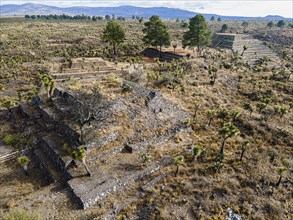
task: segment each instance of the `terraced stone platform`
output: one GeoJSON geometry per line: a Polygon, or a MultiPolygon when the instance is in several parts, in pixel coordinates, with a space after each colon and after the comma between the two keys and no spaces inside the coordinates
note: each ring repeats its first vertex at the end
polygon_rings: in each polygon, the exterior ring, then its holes
{"type": "Polygon", "coordinates": [[[86,90],[90,89],[94,82],[91,77],[99,81],[99,85],[105,85],[102,90],[104,97],[110,104],[108,108],[103,110],[110,112],[106,119],[98,122],[94,120],[84,128],[84,144],[80,140],[80,132],[77,120],[68,113],[79,106],[84,105],[84,100],[77,95],[81,90],[71,90],[69,85],[59,82],[50,101],[46,96],[41,94],[29,102],[22,105],[15,111],[15,119],[25,126],[29,125],[33,128],[31,133],[37,140],[34,146],[34,152],[35,158],[49,183],[58,182],[65,184],[69,187],[76,198],[81,208],[87,208],[106,198],[110,194],[118,190],[127,191],[131,185],[132,189],[141,190],[138,180],[147,177],[150,182],[143,190],[147,190],[167,175],[160,174],[159,170],[171,164],[173,160],[167,153],[171,150],[177,150],[181,146],[188,144],[191,128],[184,124],[185,119],[190,117],[188,113],[183,110],[178,103],[165,97],[156,90],[148,89],[131,82],[120,80],[130,88],[129,92],[123,93],[119,84],[107,87],[109,80],[109,73],[104,72],[94,75],[68,72],[54,74],[56,78],[62,79],[65,74],[74,75],[78,78],[85,77],[79,80],[80,88],[86,90]],[[94,176],[88,177],[86,171],[81,163],[76,166],[67,166],[71,160],[69,151],[64,147],[65,143],[74,150],[82,144],[87,150],[86,163],[94,176]],[[154,154],[153,161],[144,165],[138,155],[149,152],[154,154]],[[176,145],[173,138],[179,134],[187,135],[180,144],[176,145]],[[90,81],[82,81],[86,78],[90,81]]]}
{"type": "Polygon", "coordinates": [[[221,33],[217,33],[214,37],[213,39],[212,46],[216,48],[230,49],[231,50],[238,51],[240,55],[243,51],[243,45],[247,46],[247,50],[243,52],[243,59],[249,61],[250,63],[254,63],[257,60],[264,57],[265,56],[271,59],[276,59],[278,58],[277,54],[273,52],[270,48],[266,46],[259,40],[255,39],[251,36],[247,34],[241,34],[221,33]]]}

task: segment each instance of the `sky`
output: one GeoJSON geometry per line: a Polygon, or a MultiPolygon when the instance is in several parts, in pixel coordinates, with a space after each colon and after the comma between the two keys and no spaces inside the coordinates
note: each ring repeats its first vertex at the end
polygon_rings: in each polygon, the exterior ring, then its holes
{"type": "Polygon", "coordinates": [[[64,1],[56,0],[0,0],[0,5],[9,4],[16,4],[33,3],[51,5],[60,7],[81,6],[89,6],[93,7],[104,6],[112,6],[131,5],[145,7],[167,7],[184,9],[200,13],[216,14],[221,15],[246,16],[258,16],[275,15],[279,15],[290,18],[293,18],[293,0],[207,0],[203,1],[189,0],[121,0],[62,0],[64,1]]]}

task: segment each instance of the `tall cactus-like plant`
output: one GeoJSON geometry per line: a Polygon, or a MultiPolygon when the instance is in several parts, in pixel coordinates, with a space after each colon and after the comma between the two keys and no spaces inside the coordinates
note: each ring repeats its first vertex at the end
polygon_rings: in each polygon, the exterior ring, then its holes
{"type": "Polygon", "coordinates": [[[218,110],[217,113],[217,117],[222,121],[226,119],[227,119],[227,118],[229,114],[228,110],[226,108],[222,108],[218,110]]]}
{"type": "Polygon", "coordinates": [[[52,77],[50,76],[44,76],[42,79],[43,84],[47,93],[48,100],[49,98],[50,100],[52,96],[55,88],[55,83],[52,77]]]}
{"type": "Polygon", "coordinates": [[[220,134],[223,140],[222,141],[220,152],[221,155],[224,155],[224,147],[227,140],[229,138],[233,136],[236,136],[241,133],[240,132],[239,130],[233,123],[229,122],[230,123],[225,123],[221,129],[219,130],[219,134],[220,134]]]}
{"type": "Polygon", "coordinates": [[[265,107],[266,109],[267,104],[263,102],[258,102],[256,105],[256,107],[259,109],[259,113],[261,113],[261,112],[265,107]]]}
{"type": "Polygon", "coordinates": [[[249,103],[245,103],[243,107],[244,109],[250,111],[250,116],[252,114],[253,110],[254,110],[252,105],[249,103]]]}
{"type": "Polygon", "coordinates": [[[174,158],[174,162],[176,166],[175,178],[178,174],[179,170],[179,166],[181,166],[184,162],[184,156],[180,155],[181,156],[178,156],[174,158]]]}
{"type": "Polygon", "coordinates": [[[244,154],[244,153],[246,150],[250,145],[250,141],[248,140],[244,140],[246,141],[243,141],[241,149],[241,152],[240,161],[242,161],[244,154]]]}
{"type": "Polygon", "coordinates": [[[243,47],[243,52],[242,50],[241,56],[243,56],[245,51],[249,48],[245,45],[243,47]]]}
{"type": "Polygon", "coordinates": [[[197,117],[197,113],[201,107],[201,103],[200,102],[196,102],[198,103],[195,103],[194,114],[195,119],[197,117]]]}
{"type": "Polygon", "coordinates": [[[242,114],[242,111],[240,109],[236,109],[232,112],[233,122],[234,122],[238,119],[239,119],[242,114]]]}
{"type": "Polygon", "coordinates": [[[30,160],[27,156],[22,156],[17,158],[18,162],[22,167],[26,176],[29,176],[27,165],[29,164],[30,160]]]}
{"type": "Polygon", "coordinates": [[[216,115],[216,114],[215,110],[207,110],[207,112],[206,113],[209,120],[208,122],[208,126],[210,126],[213,119],[216,115]]]}
{"type": "Polygon", "coordinates": [[[79,148],[71,153],[71,158],[72,156],[73,160],[77,160],[81,162],[82,162],[82,163],[84,166],[87,172],[88,176],[90,176],[91,178],[92,174],[89,169],[87,165],[85,160],[86,156],[86,152],[84,147],[82,146],[79,147],[79,148]]]}
{"type": "Polygon", "coordinates": [[[281,108],[283,108],[279,105],[273,105],[274,111],[274,115],[275,115],[281,112],[281,108]]]}
{"type": "Polygon", "coordinates": [[[276,185],[277,188],[280,184],[283,177],[283,175],[287,170],[287,168],[283,166],[279,167],[278,171],[279,175],[279,179],[276,185]]]}
{"type": "Polygon", "coordinates": [[[202,149],[199,145],[195,145],[194,147],[194,144],[191,148],[193,159],[194,160],[196,160],[202,153],[202,149]]]}
{"type": "Polygon", "coordinates": [[[280,114],[280,117],[283,117],[284,114],[288,113],[288,109],[285,107],[281,107],[280,112],[281,116],[280,114]]]}

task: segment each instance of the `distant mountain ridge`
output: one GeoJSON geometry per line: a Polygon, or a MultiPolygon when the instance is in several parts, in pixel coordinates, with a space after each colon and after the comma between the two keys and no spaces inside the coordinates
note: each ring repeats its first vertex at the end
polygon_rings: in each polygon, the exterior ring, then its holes
{"type": "MultiPolygon", "coordinates": [[[[160,7],[153,7],[149,8],[141,7],[131,6],[103,7],[90,7],[78,6],[63,8],[59,7],[40,4],[27,3],[27,4],[18,5],[12,4],[1,5],[0,8],[1,16],[9,16],[16,15],[14,16],[35,15],[64,14],[71,15],[80,15],[82,14],[90,16],[102,16],[109,15],[122,16],[130,19],[133,15],[136,16],[149,18],[153,15],[158,15],[164,19],[187,19],[194,16],[199,13],[186,10],[178,9],[174,8],[160,7]]],[[[285,18],[281,16],[275,15],[269,15],[265,17],[254,17],[232,16],[225,16],[214,14],[202,14],[209,20],[213,15],[217,18],[220,17],[225,20],[289,20],[293,20],[292,18],[285,18]]]]}

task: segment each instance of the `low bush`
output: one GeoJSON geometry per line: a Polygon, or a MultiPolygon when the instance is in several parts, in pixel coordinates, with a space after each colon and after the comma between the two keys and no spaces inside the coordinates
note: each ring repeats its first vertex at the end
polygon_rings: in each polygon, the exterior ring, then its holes
{"type": "Polygon", "coordinates": [[[16,210],[5,216],[4,215],[4,220],[41,220],[41,218],[37,216],[35,216],[31,214],[24,210],[16,210]]]}

